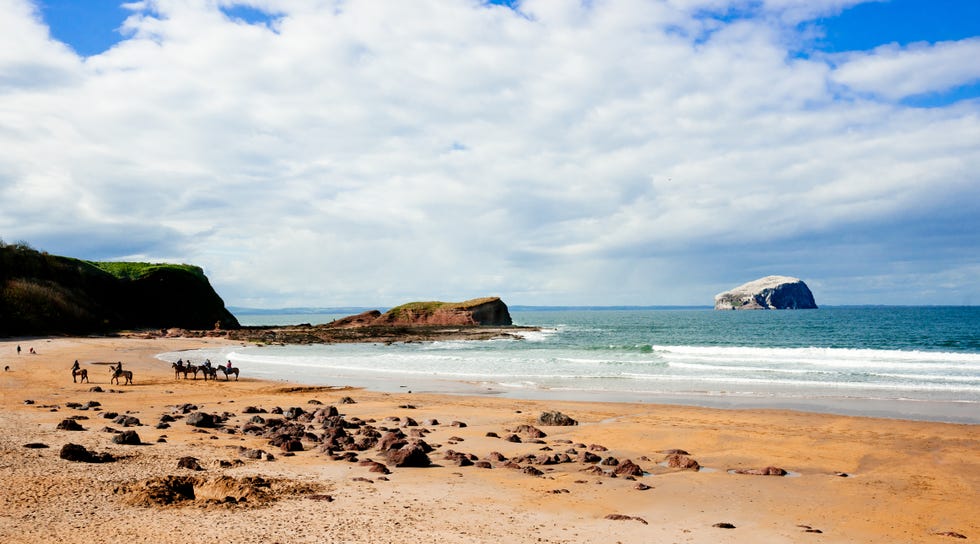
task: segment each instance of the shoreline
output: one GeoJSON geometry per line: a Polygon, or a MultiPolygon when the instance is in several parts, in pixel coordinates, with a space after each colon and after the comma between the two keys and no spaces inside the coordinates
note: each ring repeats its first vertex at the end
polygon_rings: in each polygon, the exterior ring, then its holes
{"type": "Polygon", "coordinates": [[[38,338],[0,341],[3,383],[0,479],[11,492],[0,495],[0,538],[11,543],[46,541],[83,542],[212,542],[217,539],[239,542],[370,542],[403,540],[425,534],[429,542],[800,542],[944,542],[957,533],[972,539],[980,536],[975,510],[980,484],[980,426],[812,413],[777,409],[717,409],[663,404],[514,399],[497,396],[386,392],[259,380],[244,376],[238,381],[177,380],[156,353],[236,343],[214,338],[38,338]],[[248,405],[263,409],[336,406],[345,420],[376,421],[373,425],[420,433],[434,447],[431,468],[395,468],[376,447],[356,453],[361,458],[388,463],[391,474],[372,473],[366,465],[333,459],[310,440],[291,456],[264,437],[246,433],[248,405]],[[145,486],[153,479],[193,478],[199,496],[185,504],[146,504],[145,486]],[[609,476],[616,466],[578,461],[538,465],[526,456],[557,455],[571,449],[638,464],[645,473],[631,478],[609,476]],[[202,412],[231,414],[221,427],[200,429],[178,420],[165,429],[156,428],[158,419],[186,403],[196,404],[202,412]],[[116,445],[103,427],[123,428],[100,415],[109,411],[138,418],[141,446],[116,445]],[[68,441],[117,456],[114,463],[75,463],[58,458],[58,449],[68,441]],[[522,468],[460,466],[447,457],[450,449],[484,460],[497,451],[522,468]],[[665,450],[686,449],[706,470],[692,471],[665,467],[665,450]],[[120,360],[135,374],[133,385],[108,385],[108,363],[120,360]],[[580,421],[575,427],[541,426],[535,418],[548,410],[557,410],[580,421]],[[502,439],[521,425],[533,425],[547,433],[538,444],[524,434],[521,443],[502,439]],[[781,466],[791,477],[734,475],[728,470],[781,466]],[[76,357],[90,373],[91,384],[72,383],[69,368],[76,357]],[[246,458],[240,447],[274,453],[275,461],[246,458]],[[84,431],[57,430],[58,421],[77,416],[84,431]],[[180,456],[196,456],[204,471],[176,467],[180,456]],[[13,355],[16,343],[37,349],[38,355],[13,355]],[[100,401],[98,409],[82,411],[67,404],[100,401]],[[270,485],[259,489],[239,489],[256,477],[270,485]],[[231,503],[214,495],[215,490],[249,500],[231,503]],[[35,441],[50,446],[41,450],[23,447],[35,441]],[[402,427],[410,416],[420,427],[402,427]],[[713,527],[718,523],[732,523],[735,529],[713,527]]]}
{"type": "MultiPolygon", "coordinates": [[[[769,409],[851,416],[980,425],[980,403],[970,400],[941,400],[847,396],[833,396],[822,394],[794,395],[788,390],[759,391],[742,393],[719,391],[654,391],[532,386],[524,387],[517,385],[456,376],[444,376],[344,368],[324,368],[258,363],[248,371],[251,376],[272,381],[297,381],[314,385],[347,384],[377,392],[394,393],[409,391],[439,394],[489,396],[518,400],[573,401],[675,405],[725,409],[769,409]]],[[[204,353],[194,360],[208,356],[222,360],[229,354],[204,353]]],[[[168,363],[177,359],[164,352],[157,357],[168,363]]],[[[500,332],[495,328],[486,333],[491,337],[499,337],[500,332]]],[[[265,350],[285,346],[277,345],[258,346],[265,350]]],[[[241,347],[235,341],[228,346],[241,347]]],[[[360,343],[383,344],[376,341],[360,343]]]]}

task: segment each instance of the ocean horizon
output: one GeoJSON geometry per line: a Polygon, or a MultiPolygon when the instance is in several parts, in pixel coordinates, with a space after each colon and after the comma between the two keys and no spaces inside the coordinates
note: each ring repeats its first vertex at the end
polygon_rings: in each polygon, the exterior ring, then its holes
{"type": "MultiPolygon", "coordinates": [[[[232,361],[246,376],[310,384],[349,385],[379,390],[494,395],[516,398],[679,404],[739,408],[777,408],[832,413],[980,424],[980,306],[827,306],[816,310],[719,312],[707,307],[510,307],[514,324],[541,328],[518,339],[449,342],[280,346],[237,346],[158,355],[161,360],[232,361]]],[[[364,309],[347,307],[338,310],[233,312],[245,326],[326,323],[364,309]]]]}

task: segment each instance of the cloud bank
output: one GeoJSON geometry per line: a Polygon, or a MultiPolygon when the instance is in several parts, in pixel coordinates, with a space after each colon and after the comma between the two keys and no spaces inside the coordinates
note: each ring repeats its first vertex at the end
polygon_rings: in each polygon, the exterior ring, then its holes
{"type": "Polygon", "coordinates": [[[0,217],[0,235],[7,241],[27,240],[41,249],[85,258],[175,260],[203,265],[227,303],[239,306],[389,305],[422,298],[456,300],[496,293],[512,304],[710,304],[714,293],[768,273],[796,275],[810,283],[820,303],[980,303],[978,236],[980,229],[980,102],[969,100],[929,109],[903,106],[902,98],[976,82],[977,39],[870,50],[831,56],[797,54],[807,44],[798,23],[838,12],[857,1],[613,0],[590,2],[527,0],[510,7],[469,0],[390,2],[363,0],[151,0],[131,4],[121,41],[103,54],[83,58],[53,38],[28,0],[0,0],[0,217]],[[263,15],[248,22],[233,10],[243,6],[263,15]]]}

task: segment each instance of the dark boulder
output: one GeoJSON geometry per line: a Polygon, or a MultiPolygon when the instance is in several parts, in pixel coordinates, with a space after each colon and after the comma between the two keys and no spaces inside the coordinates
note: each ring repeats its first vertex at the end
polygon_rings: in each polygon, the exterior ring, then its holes
{"type": "Polygon", "coordinates": [[[431,461],[420,442],[411,442],[398,449],[390,450],[385,453],[387,460],[396,467],[416,467],[421,468],[431,466],[431,461]]]}
{"type": "Polygon", "coordinates": [[[697,471],[700,470],[700,466],[698,462],[692,458],[686,455],[676,454],[671,454],[664,460],[669,468],[688,470],[693,470],[697,471]]]}
{"type": "Polygon", "coordinates": [[[136,431],[128,430],[115,435],[112,439],[113,443],[125,445],[139,445],[143,443],[136,431]]]}
{"type": "Polygon", "coordinates": [[[81,445],[69,443],[63,446],[59,453],[59,458],[75,462],[102,463],[115,461],[115,459],[110,453],[99,453],[90,451],[81,445]]]}
{"type": "Polygon", "coordinates": [[[382,436],[377,443],[377,447],[380,451],[384,452],[403,447],[407,442],[405,439],[405,435],[399,431],[391,431],[382,436]]]}
{"type": "Polygon", "coordinates": [[[521,472],[528,475],[538,477],[542,476],[544,473],[540,470],[532,466],[528,466],[521,469],[521,472]]]}
{"type": "Polygon", "coordinates": [[[642,476],[644,472],[642,468],[634,463],[630,460],[626,460],[617,466],[613,472],[618,476],[642,476]]]}
{"type": "Polygon", "coordinates": [[[522,424],[517,427],[514,432],[516,433],[525,435],[533,439],[537,439],[547,437],[546,433],[535,427],[531,425],[522,424]]]}
{"type": "Polygon", "coordinates": [[[199,461],[196,457],[186,456],[178,459],[178,468],[183,468],[196,471],[200,471],[204,470],[199,463],[199,461]]]}
{"type": "Polygon", "coordinates": [[[358,462],[359,466],[365,466],[369,467],[369,472],[379,473],[384,474],[390,474],[390,471],[385,464],[375,461],[369,459],[365,459],[358,462]]]}
{"type": "Polygon", "coordinates": [[[444,455],[444,459],[452,462],[457,466],[469,466],[473,465],[473,460],[471,456],[462,452],[458,452],[453,450],[448,450],[444,455]]]}
{"type": "Polygon", "coordinates": [[[558,411],[546,411],[539,415],[538,422],[540,425],[553,426],[573,426],[578,425],[578,422],[574,419],[558,411]]]}
{"type": "Polygon", "coordinates": [[[588,451],[582,451],[577,454],[577,460],[582,463],[589,463],[591,464],[598,463],[603,459],[598,455],[588,451]]]}
{"type": "Polygon", "coordinates": [[[80,431],[85,429],[74,419],[64,419],[55,427],[59,430],[80,431]]]}
{"type": "Polygon", "coordinates": [[[202,428],[213,428],[217,426],[217,421],[214,415],[203,412],[194,412],[185,419],[185,424],[202,428]]]}
{"type": "Polygon", "coordinates": [[[120,415],[113,419],[113,422],[121,425],[125,427],[136,426],[140,426],[141,424],[140,420],[135,417],[123,414],[124,415],[120,415]]]}

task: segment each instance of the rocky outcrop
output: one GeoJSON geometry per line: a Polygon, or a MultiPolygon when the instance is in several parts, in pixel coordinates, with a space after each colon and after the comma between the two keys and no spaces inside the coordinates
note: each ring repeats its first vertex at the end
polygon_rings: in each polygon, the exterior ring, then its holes
{"type": "Polygon", "coordinates": [[[129,329],[154,329],[177,328],[201,330],[240,328],[237,319],[226,309],[222,300],[213,289],[201,268],[189,265],[87,261],[39,252],[24,244],[7,245],[0,241],[0,336],[105,333],[129,329]]]}
{"type": "Polygon", "coordinates": [[[785,276],[769,276],[745,284],[715,296],[715,309],[722,310],[775,309],[816,309],[817,307],[812,293],[805,283],[799,279],[785,276]]]}
{"type": "Polygon", "coordinates": [[[360,327],[373,325],[382,315],[380,311],[376,310],[371,310],[361,313],[336,320],[331,323],[331,326],[342,328],[349,327],[360,327]]]}
{"type": "Polygon", "coordinates": [[[400,326],[512,326],[512,320],[506,305],[499,297],[487,297],[461,302],[442,302],[436,301],[407,303],[393,308],[382,314],[377,309],[337,320],[328,326],[336,328],[346,328],[400,326]]]}
{"type": "Polygon", "coordinates": [[[473,325],[504,326],[511,325],[512,321],[507,307],[499,297],[487,297],[463,302],[415,302],[402,305],[391,309],[375,320],[374,325],[473,325]]]}

